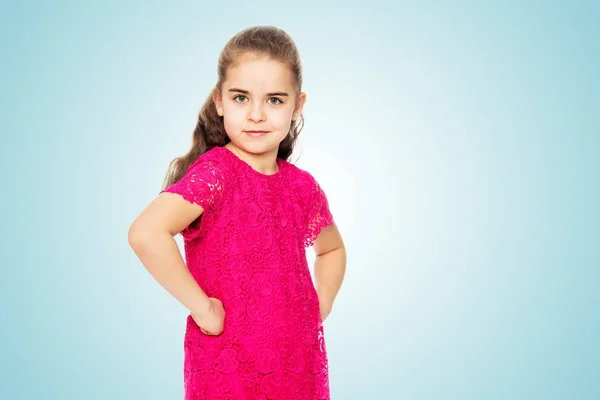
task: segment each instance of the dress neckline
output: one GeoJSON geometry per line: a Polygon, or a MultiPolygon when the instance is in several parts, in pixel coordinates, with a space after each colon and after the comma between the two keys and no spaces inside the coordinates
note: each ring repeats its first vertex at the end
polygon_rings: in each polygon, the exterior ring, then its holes
{"type": "Polygon", "coordinates": [[[274,179],[280,176],[283,166],[284,162],[281,158],[277,157],[276,160],[278,166],[278,170],[272,174],[265,174],[260,172],[256,170],[248,163],[228,148],[224,146],[218,146],[225,152],[229,154],[229,156],[234,158],[243,168],[247,170],[252,174],[264,179],[274,179]]]}

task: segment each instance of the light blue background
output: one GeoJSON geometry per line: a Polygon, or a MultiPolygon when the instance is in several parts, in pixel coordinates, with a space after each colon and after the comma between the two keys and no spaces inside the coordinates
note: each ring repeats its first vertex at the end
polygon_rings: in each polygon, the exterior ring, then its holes
{"type": "Polygon", "coordinates": [[[294,37],[303,58],[308,99],[297,164],[313,173],[325,189],[349,251],[348,274],[332,315],[326,322],[333,399],[600,399],[600,81],[600,7],[597,2],[438,2],[236,2],[26,2],[0,6],[2,189],[0,399],[180,399],[183,395],[183,338],[186,310],[153,280],[127,245],[128,226],[158,191],[169,161],[188,150],[197,112],[215,81],[217,55],[229,37],[246,26],[273,23],[294,37]]]}

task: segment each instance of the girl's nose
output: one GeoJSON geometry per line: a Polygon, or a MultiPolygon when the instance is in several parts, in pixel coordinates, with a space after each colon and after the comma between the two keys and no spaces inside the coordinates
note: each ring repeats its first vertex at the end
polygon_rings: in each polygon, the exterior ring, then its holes
{"type": "Polygon", "coordinates": [[[265,114],[263,109],[262,104],[254,104],[256,105],[252,106],[249,112],[248,119],[254,122],[259,122],[264,120],[265,118],[265,114]]]}

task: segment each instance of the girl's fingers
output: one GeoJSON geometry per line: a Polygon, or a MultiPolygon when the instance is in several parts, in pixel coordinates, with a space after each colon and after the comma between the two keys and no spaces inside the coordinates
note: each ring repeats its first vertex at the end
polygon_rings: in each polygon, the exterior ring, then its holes
{"type": "Polygon", "coordinates": [[[218,336],[219,334],[212,333],[202,328],[200,328],[201,332],[204,334],[214,336],[218,336]]]}

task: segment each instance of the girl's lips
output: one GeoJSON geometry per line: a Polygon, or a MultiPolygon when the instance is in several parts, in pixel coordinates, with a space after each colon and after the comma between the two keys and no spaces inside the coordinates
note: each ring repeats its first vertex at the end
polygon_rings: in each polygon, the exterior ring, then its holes
{"type": "Polygon", "coordinates": [[[264,135],[269,132],[267,131],[243,131],[250,136],[257,137],[264,135]]]}

